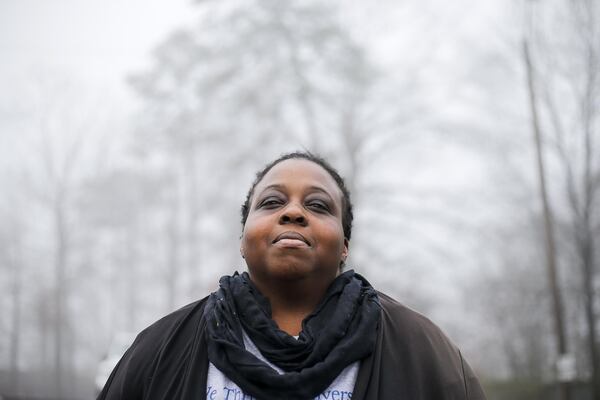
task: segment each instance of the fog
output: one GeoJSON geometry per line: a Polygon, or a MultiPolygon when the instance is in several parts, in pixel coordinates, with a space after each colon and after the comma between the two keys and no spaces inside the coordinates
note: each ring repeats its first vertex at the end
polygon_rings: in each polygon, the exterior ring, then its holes
{"type": "Polygon", "coordinates": [[[215,290],[220,276],[245,269],[239,254],[240,208],[257,170],[282,153],[306,149],[326,157],[344,176],[353,196],[355,216],[348,266],[363,274],[376,288],[433,319],[457,343],[482,380],[490,399],[600,398],[600,360],[597,351],[597,290],[600,249],[600,4],[593,0],[446,2],[434,0],[378,3],[258,0],[244,1],[62,1],[48,2],[5,0],[0,5],[0,234],[0,395],[27,398],[94,398],[104,359],[114,353],[110,343],[123,342],[162,316],[215,290]]]}

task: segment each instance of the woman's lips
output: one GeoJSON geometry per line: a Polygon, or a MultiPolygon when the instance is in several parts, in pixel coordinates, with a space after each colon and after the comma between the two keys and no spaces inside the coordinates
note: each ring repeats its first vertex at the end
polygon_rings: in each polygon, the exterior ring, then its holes
{"type": "Polygon", "coordinates": [[[303,241],[298,239],[287,238],[283,238],[275,242],[274,243],[275,246],[291,248],[304,248],[309,247],[309,245],[303,241]]]}
{"type": "Polygon", "coordinates": [[[282,247],[290,247],[295,248],[306,247],[310,247],[310,243],[304,236],[297,232],[291,231],[287,231],[280,234],[273,240],[273,244],[282,247]]]}

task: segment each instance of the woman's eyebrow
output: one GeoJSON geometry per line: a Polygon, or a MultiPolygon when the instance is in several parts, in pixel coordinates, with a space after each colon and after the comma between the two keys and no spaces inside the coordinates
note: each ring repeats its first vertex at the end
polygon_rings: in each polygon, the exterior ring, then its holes
{"type": "Polygon", "coordinates": [[[270,189],[274,189],[280,191],[284,191],[285,187],[284,185],[280,184],[272,184],[263,188],[258,194],[261,194],[270,189]]]}
{"type": "Polygon", "coordinates": [[[319,186],[313,186],[315,185],[309,187],[310,192],[311,191],[316,191],[324,194],[333,199],[332,195],[324,188],[319,186]]]}

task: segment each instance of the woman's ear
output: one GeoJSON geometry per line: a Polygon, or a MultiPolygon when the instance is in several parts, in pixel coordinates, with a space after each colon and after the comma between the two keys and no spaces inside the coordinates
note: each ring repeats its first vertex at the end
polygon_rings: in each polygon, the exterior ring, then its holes
{"type": "Polygon", "coordinates": [[[243,246],[240,246],[240,254],[243,259],[245,259],[245,254],[243,246]]]}
{"type": "Polygon", "coordinates": [[[348,256],[349,250],[349,240],[346,238],[344,238],[344,247],[342,251],[341,258],[339,265],[339,272],[337,273],[341,273],[344,269],[345,267],[345,263],[348,256]]]}
{"type": "Polygon", "coordinates": [[[345,262],[348,256],[349,252],[349,240],[346,238],[344,238],[344,246],[341,257],[341,261],[344,262],[345,262]]]}

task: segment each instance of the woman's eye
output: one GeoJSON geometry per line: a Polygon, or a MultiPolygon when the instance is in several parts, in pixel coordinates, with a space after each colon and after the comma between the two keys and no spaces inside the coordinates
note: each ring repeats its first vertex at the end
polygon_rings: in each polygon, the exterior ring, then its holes
{"type": "Polygon", "coordinates": [[[319,201],[313,201],[308,204],[309,207],[322,212],[329,211],[329,208],[326,203],[319,201]]]}
{"type": "Polygon", "coordinates": [[[260,204],[260,208],[261,207],[271,208],[279,205],[283,202],[282,201],[276,198],[267,198],[260,204]]]}

